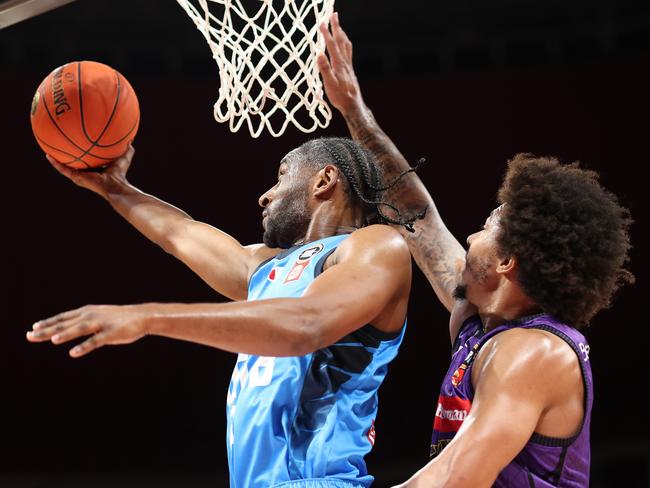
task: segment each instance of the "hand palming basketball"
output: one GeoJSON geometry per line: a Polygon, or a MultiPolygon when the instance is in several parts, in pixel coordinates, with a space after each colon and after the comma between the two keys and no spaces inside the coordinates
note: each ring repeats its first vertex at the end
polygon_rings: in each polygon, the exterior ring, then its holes
{"type": "Polygon", "coordinates": [[[48,75],[39,86],[33,99],[31,110],[31,125],[38,144],[46,153],[65,166],[77,169],[88,169],[107,165],[126,152],[138,129],[140,117],[139,105],[135,92],[124,76],[110,66],[90,61],[71,62],[57,68],[48,75]]]}
{"type": "Polygon", "coordinates": [[[109,193],[115,193],[121,189],[123,189],[126,182],[126,175],[135,151],[133,147],[129,146],[127,152],[102,171],[87,171],[75,169],[57,162],[52,156],[46,155],[47,159],[57,171],[69,179],[77,185],[92,191],[107,199],[109,193]]]}

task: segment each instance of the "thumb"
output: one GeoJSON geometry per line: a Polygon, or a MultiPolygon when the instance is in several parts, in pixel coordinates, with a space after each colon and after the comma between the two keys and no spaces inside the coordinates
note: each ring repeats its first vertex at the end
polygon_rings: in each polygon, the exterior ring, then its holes
{"type": "Polygon", "coordinates": [[[125,154],[118,158],[113,164],[116,168],[119,173],[126,174],[131,164],[135,151],[134,147],[130,144],[125,154]]]}

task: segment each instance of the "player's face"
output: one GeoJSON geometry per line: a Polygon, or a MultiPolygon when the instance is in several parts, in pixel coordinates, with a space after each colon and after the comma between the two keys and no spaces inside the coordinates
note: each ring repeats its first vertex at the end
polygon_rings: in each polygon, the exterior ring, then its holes
{"type": "Polygon", "coordinates": [[[462,275],[461,282],[457,288],[455,294],[459,298],[466,298],[471,303],[481,308],[490,294],[498,286],[498,276],[496,269],[500,262],[498,254],[497,238],[500,227],[499,226],[501,206],[491,213],[481,230],[471,235],[467,239],[468,248],[465,265],[462,275]]]}
{"type": "Polygon", "coordinates": [[[294,150],[285,157],[279,167],[277,183],[259,198],[259,203],[264,209],[262,214],[263,218],[262,224],[264,229],[263,241],[266,246],[274,248],[288,248],[292,246],[304,236],[307,230],[310,219],[308,200],[308,185],[309,179],[303,174],[302,165],[293,160],[299,157],[298,150],[294,150]]]}

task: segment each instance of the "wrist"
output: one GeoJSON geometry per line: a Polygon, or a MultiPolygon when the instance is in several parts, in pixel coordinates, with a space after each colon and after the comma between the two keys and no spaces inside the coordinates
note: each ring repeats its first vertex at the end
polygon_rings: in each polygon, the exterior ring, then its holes
{"type": "Polygon", "coordinates": [[[103,196],[108,202],[112,204],[115,200],[127,195],[135,193],[136,189],[124,178],[111,177],[107,182],[104,188],[103,196]]]}
{"type": "Polygon", "coordinates": [[[138,326],[143,336],[148,335],[159,335],[160,331],[159,329],[161,324],[160,315],[160,308],[162,304],[150,303],[145,304],[135,305],[140,308],[139,315],[138,326]]]}
{"type": "Polygon", "coordinates": [[[350,119],[356,119],[367,116],[367,113],[370,111],[366,105],[360,94],[356,96],[351,98],[340,111],[342,115],[346,121],[350,119]]]}

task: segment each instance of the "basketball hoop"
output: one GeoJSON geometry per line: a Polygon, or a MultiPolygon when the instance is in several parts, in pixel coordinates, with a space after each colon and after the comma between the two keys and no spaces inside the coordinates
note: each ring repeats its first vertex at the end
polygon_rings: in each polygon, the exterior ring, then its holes
{"type": "Polygon", "coordinates": [[[333,10],[334,0],[177,0],[207,40],[219,69],[220,83],[218,99],[214,105],[214,117],[219,123],[228,121],[231,132],[237,132],[245,122],[253,138],[258,136],[266,128],[271,135],[278,137],[283,133],[290,122],[303,132],[310,132],[328,125],[332,115],[331,110],[323,98],[323,90],[316,62],[317,54],[324,51],[324,41],[318,27],[322,22],[327,22],[333,10]]]}

